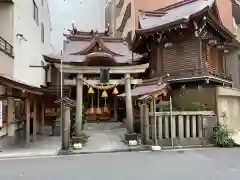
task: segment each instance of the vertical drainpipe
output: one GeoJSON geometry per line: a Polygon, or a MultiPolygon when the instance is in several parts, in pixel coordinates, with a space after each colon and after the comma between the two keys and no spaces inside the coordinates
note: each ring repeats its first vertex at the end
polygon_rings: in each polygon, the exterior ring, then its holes
{"type": "Polygon", "coordinates": [[[115,31],[116,33],[116,0],[112,0],[112,5],[111,12],[112,10],[111,15],[111,20],[112,22],[111,21],[112,25],[112,35],[115,36],[116,35],[115,31]]]}

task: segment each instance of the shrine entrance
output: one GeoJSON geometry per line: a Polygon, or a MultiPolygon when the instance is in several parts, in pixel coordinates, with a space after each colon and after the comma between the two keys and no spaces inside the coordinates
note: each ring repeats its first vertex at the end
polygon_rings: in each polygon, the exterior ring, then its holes
{"type": "MultiPolygon", "coordinates": [[[[120,90],[120,92],[124,92],[124,86],[115,84],[116,85],[100,84],[97,85],[91,86],[92,85],[86,86],[87,90],[87,96],[83,96],[87,98],[87,102],[84,98],[84,105],[86,113],[86,120],[88,123],[93,122],[98,122],[98,123],[102,122],[111,121],[112,122],[120,120],[117,116],[118,116],[119,102],[118,104],[119,98],[118,100],[117,96],[120,90]]],[[[85,91],[84,94],[86,93],[85,91]]]]}
{"type": "Polygon", "coordinates": [[[66,39],[60,60],[53,55],[45,56],[45,61],[52,65],[47,69],[49,76],[52,84],[61,84],[58,82],[53,82],[51,81],[59,79],[56,74],[54,78],[54,69],[56,69],[63,74],[63,88],[70,87],[73,91],[70,98],[76,101],[75,126],[76,136],[81,135],[84,123],[111,121],[117,121],[118,109],[120,107],[125,109],[126,118],[125,122],[129,133],[133,133],[133,126],[134,122],[133,111],[133,107],[131,93],[131,85],[141,84],[141,73],[144,74],[149,65],[140,55],[134,54],[129,50],[128,44],[124,39],[110,36],[106,33],[100,33],[96,31],[86,32],[81,32],[74,29],[65,35],[66,39]],[[126,95],[122,101],[117,98],[117,94],[126,92],[126,95]]]}

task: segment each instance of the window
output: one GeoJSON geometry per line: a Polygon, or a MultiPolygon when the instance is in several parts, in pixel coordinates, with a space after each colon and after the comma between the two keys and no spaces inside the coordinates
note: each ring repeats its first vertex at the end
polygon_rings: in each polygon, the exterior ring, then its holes
{"type": "Polygon", "coordinates": [[[44,33],[44,26],[42,22],[41,25],[41,38],[43,44],[44,42],[44,38],[45,40],[44,33]]]}
{"type": "Polygon", "coordinates": [[[38,8],[34,0],[33,1],[33,17],[37,24],[38,24],[39,19],[38,8]]]}

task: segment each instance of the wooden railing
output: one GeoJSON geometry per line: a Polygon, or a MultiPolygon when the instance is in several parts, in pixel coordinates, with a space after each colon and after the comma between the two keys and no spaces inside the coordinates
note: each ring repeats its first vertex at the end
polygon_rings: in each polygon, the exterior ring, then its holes
{"type": "Polygon", "coordinates": [[[152,141],[162,146],[182,146],[199,145],[203,145],[207,142],[209,137],[208,130],[213,128],[215,121],[211,119],[211,123],[207,122],[210,120],[206,117],[215,117],[216,120],[215,112],[211,111],[184,111],[180,112],[156,112],[152,114],[150,112],[149,115],[145,115],[145,119],[144,123],[146,123],[144,126],[144,137],[146,141],[152,141]],[[205,137],[206,141],[203,142],[205,137]]]}
{"type": "Polygon", "coordinates": [[[1,51],[11,57],[13,57],[13,46],[10,44],[0,36],[0,51],[1,51]]]}
{"type": "MultiPolygon", "coordinates": [[[[222,80],[232,81],[232,79],[231,74],[227,75],[224,73],[214,72],[207,70],[209,69],[204,68],[196,69],[197,68],[193,68],[191,69],[187,69],[183,70],[175,71],[169,73],[170,76],[164,79],[167,80],[175,79],[188,78],[195,77],[208,76],[212,76],[214,77],[224,79],[222,80]]],[[[167,74],[163,74],[159,73],[161,74],[157,74],[157,76],[162,76],[167,74]]]]}

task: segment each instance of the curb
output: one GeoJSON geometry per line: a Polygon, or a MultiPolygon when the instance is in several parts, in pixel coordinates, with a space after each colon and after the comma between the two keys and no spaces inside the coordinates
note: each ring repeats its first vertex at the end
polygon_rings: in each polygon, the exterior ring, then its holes
{"type": "Polygon", "coordinates": [[[42,154],[28,155],[23,155],[9,156],[5,156],[1,157],[0,155],[0,160],[9,159],[25,158],[29,158],[40,157],[47,157],[56,156],[59,154],[57,153],[55,154],[42,154]]]}
{"type": "Polygon", "coordinates": [[[111,150],[99,151],[80,151],[82,150],[75,152],[77,151],[71,150],[60,150],[58,154],[59,155],[70,155],[85,154],[93,154],[108,153],[126,152],[132,152],[147,151],[151,151],[151,148],[141,147],[139,148],[134,148],[118,149],[111,150]]]}
{"type": "MultiPolygon", "coordinates": [[[[141,152],[148,151],[153,152],[157,152],[159,151],[153,151],[151,147],[152,146],[141,146],[143,147],[135,148],[117,149],[112,150],[98,151],[84,151],[78,150],[80,151],[68,150],[60,150],[58,153],[58,155],[70,155],[87,154],[98,154],[109,153],[126,152],[141,152]]],[[[172,148],[174,147],[164,147],[160,152],[177,151],[194,150],[198,149],[211,148],[216,147],[213,145],[209,145],[205,146],[184,146],[186,147],[179,146],[172,148]]]]}

